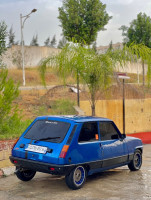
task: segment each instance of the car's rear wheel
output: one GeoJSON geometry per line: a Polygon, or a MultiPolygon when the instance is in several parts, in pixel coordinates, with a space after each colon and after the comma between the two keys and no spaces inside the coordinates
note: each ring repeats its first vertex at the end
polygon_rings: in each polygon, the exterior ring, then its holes
{"type": "Polygon", "coordinates": [[[134,154],[133,159],[128,165],[128,166],[131,171],[136,171],[140,169],[142,164],[142,152],[140,150],[136,150],[134,154]]]}
{"type": "Polygon", "coordinates": [[[19,179],[23,181],[29,181],[35,176],[36,172],[37,171],[27,170],[16,168],[16,172],[15,173],[18,178],[19,179]]]}
{"type": "Polygon", "coordinates": [[[67,175],[66,176],[65,178],[67,186],[71,189],[76,190],[81,188],[85,182],[86,180],[86,173],[87,173],[86,169],[82,166],[78,166],[75,168],[67,175]]]}

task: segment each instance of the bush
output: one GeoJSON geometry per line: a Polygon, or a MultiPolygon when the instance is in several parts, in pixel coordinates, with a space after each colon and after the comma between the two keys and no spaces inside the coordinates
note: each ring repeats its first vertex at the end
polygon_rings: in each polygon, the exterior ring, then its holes
{"type": "Polygon", "coordinates": [[[30,120],[22,121],[19,117],[18,115],[15,115],[11,117],[4,121],[0,126],[0,139],[13,139],[19,137],[25,130],[30,124],[31,122],[30,120]]]}
{"type": "Polygon", "coordinates": [[[10,77],[8,80],[8,70],[5,69],[4,71],[4,69],[0,71],[0,139],[10,139],[18,137],[21,134],[25,128],[25,127],[29,125],[30,121],[24,121],[24,123],[21,119],[21,115],[19,111],[17,106],[13,104],[13,102],[19,95],[19,88],[18,90],[19,84],[17,84],[15,85],[13,80],[10,77]]]}
{"type": "Polygon", "coordinates": [[[74,102],[67,100],[57,100],[53,102],[51,106],[51,114],[58,115],[76,115],[76,112],[73,106],[74,106],[74,102]]]}

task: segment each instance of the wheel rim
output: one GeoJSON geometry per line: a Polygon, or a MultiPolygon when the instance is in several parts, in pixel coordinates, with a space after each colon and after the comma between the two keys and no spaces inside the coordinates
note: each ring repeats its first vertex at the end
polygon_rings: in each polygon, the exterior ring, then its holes
{"type": "Polygon", "coordinates": [[[134,159],[134,164],[136,168],[140,168],[142,162],[142,158],[140,153],[136,153],[134,159]]]}
{"type": "Polygon", "coordinates": [[[85,179],[85,169],[81,166],[80,166],[76,168],[74,172],[74,182],[76,186],[78,186],[82,185],[85,179]]]}

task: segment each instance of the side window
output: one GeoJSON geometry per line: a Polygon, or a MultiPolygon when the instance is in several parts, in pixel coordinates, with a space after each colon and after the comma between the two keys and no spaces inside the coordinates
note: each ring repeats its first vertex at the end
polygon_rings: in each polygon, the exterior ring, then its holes
{"type": "Polygon", "coordinates": [[[112,123],[113,122],[99,122],[99,126],[101,138],[102,141],[107,140],[111,140],[120,138],[118,136],[118,134],[115,128],[112,123]]]}
{"type": "Polygon", "coordinates": [[[98,136],[98,130],[97,123],[95,122],[87,122],[85,123],[84,123],[81,129],[81,131],[79,137],[78,142],[86,142],[95,141],[99,139],[98,136]]]}

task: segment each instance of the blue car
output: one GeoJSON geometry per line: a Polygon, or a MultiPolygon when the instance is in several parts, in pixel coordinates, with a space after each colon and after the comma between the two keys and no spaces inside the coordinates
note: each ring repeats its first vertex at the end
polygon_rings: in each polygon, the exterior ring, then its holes
{"type": "Polygon", "coordinates": [[[142,156],[143,148],[142,141],[139,139],[131,137],[126,137],[126,135],[120,133],[120,132],[112,120],[104,118],[76,116],[43,116],[41,117],[37,117],[16,142],[12,150],[12,154],[10,157],[11,162],[17,167],[15,173],[20,180],[25,181],[31,180],[36,175],[36,171],[56,175],[64,175],[66,183],[68,187],[75,190],[81,188],[85,182],[88,175],[114,168],[127,165],[132,172],[140,169],[142,164],[142,156]]]}

